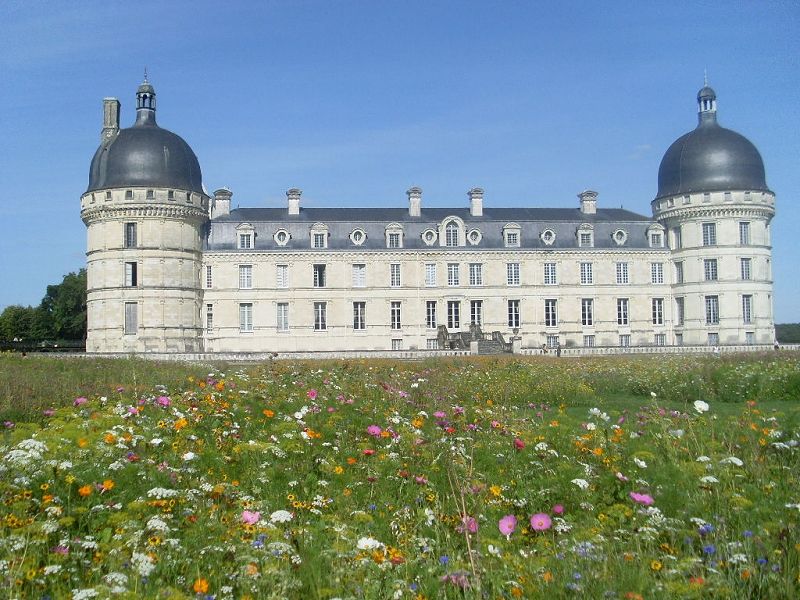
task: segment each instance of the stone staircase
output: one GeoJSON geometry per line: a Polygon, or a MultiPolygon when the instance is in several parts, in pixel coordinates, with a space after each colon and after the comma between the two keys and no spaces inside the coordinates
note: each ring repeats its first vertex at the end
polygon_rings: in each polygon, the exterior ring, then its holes
{"type": "Polygon", "coordinates": [[[505,344],[495,340],[478,340],[478,355],[489,355],[502,354],[507,352],[505,344]]]}
{"type": "Polygon", "coordinates": [[[500,331],[495,331],[489,334],[482,332],[480,326],[475,325],[471,325],[469,332],[448,332],[446,326],[440,324],[438,331],[439,348],[453,350],[470,350],[472,342],[477,342],[477,354],[482,355],[488,355],[508,353],[512,352],[512,344],[504,339],[500,331]]]}

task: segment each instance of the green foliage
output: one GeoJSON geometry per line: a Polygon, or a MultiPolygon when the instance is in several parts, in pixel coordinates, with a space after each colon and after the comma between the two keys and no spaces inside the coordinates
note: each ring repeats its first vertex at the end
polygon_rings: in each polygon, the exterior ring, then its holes
{"type": "Polygon", "coordinates": [[[782,343],[800,343],[800,323],[792,323],[790,324],[776,324],[775,327],[777,340],[782,343]]]}
{"type": "Polygon", "coordinates": [[[280,362],[242,367],[108,360],[0,356],[0,395],[13,395],[18,420],[6,424],[0,443],[0,587],[13,597],[228,598],[578,598],[798,598],[799,536],[800,409],[788,399],[798,361],[777,352],[763,357],[639,360],[469,359],[397,363],[386,361],[280,362]],[[529,519],[539,512],[549,516],[552,525],[536,532],[529,519]],[[513,514],[517,527],[506,536],[499,529],[499,520],[513,514]],[[700,393],[711,406],[707,413],[689,403],[700,393]]]}

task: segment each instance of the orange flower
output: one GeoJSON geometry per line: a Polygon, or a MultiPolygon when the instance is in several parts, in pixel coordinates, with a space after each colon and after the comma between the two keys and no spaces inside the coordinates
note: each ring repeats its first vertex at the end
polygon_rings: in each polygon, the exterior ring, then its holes
{"type": "Polygon", "coordinates": [[[265,409],[261,412],[268,418],[272,418],[275,414],[274,411],[273,411],[269,409],[265,409]]]}
{"type": "Polygon", "coordinates": [[[104,441],[105,443],[110,445],[115,443],[117,438],[114,434],[109,432],[104,435],[104,441]]]}
{"type": "Polygon", "coordinates": [[[193,586],[193,590],[197,593],[206,593],[209,588],[209,584],[207,580],[203,578],[197,578],[194,582],[193,586]]]}
{"type": "Polygon", "coordinates": [[[103,491],[108,491],[112,489],[115,485],[114,481],[110,479],[107,479],[103,481],[102,485],[103,491]]]}
{"type": "Polygon", "coordinates": [[[349,465],[353,465],[357,463],[357,459],[353,457],[349,457],[347,458],[347,462],[349,465]]]}
{"type": "Polygon", "coordinates": [[[88,484],[83,486],[78,489],[78,492],[81,497],[85,497],[89,496],[92,492],[92,487],[88,484]]]}
{"type": "Polygon", "coordinates": [[[77,444],[79,448],[83,448],[87,447],[89,443],[87,439],[85,438],[82,438],[78,439],[77,444]]]}
{"type": "Polygon", "coordinates": [[[175,422],[174,426],[175,430],[179,431],[188,425],[188,421],[184,418],[180,418],[175,422]]]}
{"type": "Polygon", "coordinates": [[[542,578],[543,579],[545,583],[550,583],[552,582],[554,578],[551,572],[549,571],[545,571],[547,572],[543,573],[542,578]]]}

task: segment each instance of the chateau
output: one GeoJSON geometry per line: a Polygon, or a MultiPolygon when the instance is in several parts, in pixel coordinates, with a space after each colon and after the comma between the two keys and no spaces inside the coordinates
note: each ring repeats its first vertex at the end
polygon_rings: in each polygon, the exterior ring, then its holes
{"type": "Polygon", "coordinates": [[[557,347],[771,344],[774,338],[770,228],[775,206],[759,152],[746,138],[717,124],[716,93],[707,85],[697,94],[699,124],[669,146],[661,162],[651,218],[621,209],[603,208],[596,191],[581,192],[575,208],[493,207],[480,188],[470,189],[462,206],[426,209],[420,188],[409,188],[405,208],[303,208],[300,189],[288,189],[286,208],[231,208],[232,191],[222,188],[209,195],[204,188],[198,159],[184,139],[156,124],[156,93],[147,80],[138,88],[136,120],[131,128],[120,128],[120,102],[105,98],[101,143],[91,163],[88,188],[81,198],[81,216],[87,227],[88,352],[267,352],[437,349],[482,330],[512,341],[515,349],[557,347]]]}

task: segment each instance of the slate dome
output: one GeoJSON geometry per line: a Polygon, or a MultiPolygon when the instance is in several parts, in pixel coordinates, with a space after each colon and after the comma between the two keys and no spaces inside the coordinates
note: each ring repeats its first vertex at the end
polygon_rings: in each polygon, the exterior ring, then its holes
{"type": "Polygon", "coordinates": [[[734,131],[719,126],[716,117],[716,95],[713,89],[705,85],[698,93],[699,123],[696,129],[678,138],[665,153],[659,168],[657,198],[681,194],[721,191],[769,191],[765,178],[765,169],[760,153],[748,139],[734,131]]]}
{"type": "Polygon", "coordinates": [[[137,119],[132,127],[119,130],[117,134],[101,144],[91,162],[87,192],[106,188],[138,187],[171,188],[203,193],[201,169],[197,158],[189,145],[179,136],[158,126],[155,119],[155,93],[153,87],[146,80],[137,91],[137,119]]]}

